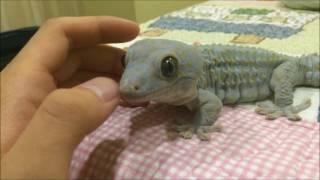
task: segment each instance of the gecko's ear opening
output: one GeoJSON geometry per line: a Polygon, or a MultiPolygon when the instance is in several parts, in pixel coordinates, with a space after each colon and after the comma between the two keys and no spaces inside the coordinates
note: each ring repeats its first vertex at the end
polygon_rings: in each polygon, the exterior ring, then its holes
{"type": "Polygon", "coordinates": [[[178,69],[178,61],[175,57],[171,56],[166,56],[168,57],[163,58],[161,62],[161,72],[162,76],[166,77],[167,78],[171,78],[175,76],[176,76],[178,69]]]}

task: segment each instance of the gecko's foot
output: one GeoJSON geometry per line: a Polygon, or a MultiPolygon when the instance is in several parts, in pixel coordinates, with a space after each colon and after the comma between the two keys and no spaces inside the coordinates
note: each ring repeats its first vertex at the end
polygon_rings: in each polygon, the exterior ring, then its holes
{"type": "Polygon", "coordinates": [[[189,122],[190,123],[183,122],[179,121],[181,122],[175,122],[179,124],[173,124],[170,126],[169,127],[169,134],[172,135],[171,138],[174,137],[181,137],[186,139],[190,139],[192,138],[195,133],[199,139],[205,141],[211,140],[210,139],[210,134],[213,132],[220,132],[222,131],[222,127],[219,125],[203,125],[197,126],[189,122]]]}
{"type": "Polygon", "coordinates": [[[203,126],[199,126],[196,130],[197,137],[201,140],[206,141],[210,140],[210,134],[213,132],[221,132],[222,130],[221,126],[217,125],[211,125],[207,126],[205,125],[201,125],[203,126]]]}
{"type": "Polygon", "coordinates": [[[210,132],[214,131],[212,129],[213,126],[201,126],[199,127],[198,127],[196,131],[197,137],[201,140],[205,141],[209,141],[210,139],[210,132]]]}
{"type": "Polygon", "coordinates": [[[193,124],[189,123],[181,124],[181,122],[178,122],[178,124],[174,124],[169,127],[169,131],[171,134],[175,134],[176,135],[182,137],[186,139],[188,139],[192,138],[192,137],[194,133],[194,128],[193,124]]]}
{"type": "Polygon", "coordinates": [[[187,129],[183,131],[179,132],[179,135],[184,138],[187,139],[191,139],[193,135],[194,131],[193,128],[189,128],[191,129],[187,129]]]}
{"type": "Polygon", "coordinates": [[[301,103],[295,106],[291,105],[284,107],[280,107],[276,105],[272,102],[270,101],[259,103],[257,105],[258,107],[254,110],[259,114],[266,115],[266,118],[270,120],[273,120],[282,116],[286,117],[290,120],[293,121],[297,121],[301,120],[301,117],[297,114],[300,112],[308,108],[311,104],[311,100],[310,99],[306,99],[308,100],[305,100],[301,103]]]}

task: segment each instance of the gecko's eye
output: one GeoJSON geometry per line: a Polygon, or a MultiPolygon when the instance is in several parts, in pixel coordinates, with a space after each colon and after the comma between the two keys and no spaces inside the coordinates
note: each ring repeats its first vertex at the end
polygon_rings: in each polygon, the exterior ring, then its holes
{"type": "Polygon", "coordinates": [[[126,67],[126,63],[125,58],[126,58],[126,54],[123,54],[121,58],[121,63],[124,69],[126,67]]]}
{"type": "Polygon", "coordinates": [[[168,78],[172,77],[176,75],[178,66],[178,62],[176,58],[172,56],[168,56],[164,58],[161,63],[161,72],[163,76],[168,78]]]}

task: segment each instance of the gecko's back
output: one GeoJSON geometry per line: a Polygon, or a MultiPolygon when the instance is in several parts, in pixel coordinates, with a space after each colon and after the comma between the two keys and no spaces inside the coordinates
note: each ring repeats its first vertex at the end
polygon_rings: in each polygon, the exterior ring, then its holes
{"type": "Polygon", "coordinates": [[[262,49],[236,46],[220,45],[206,45],[202,46],[199,46],[205,61],[204,72],[199,84],[200,88],[208,89],[213,92],[226,104],[230,104],[242,102],[249,102],[264,99],[271,95],[271,93],[269,85],[273,70],[280,64],[290,59],[290,57],[262,49]]]}

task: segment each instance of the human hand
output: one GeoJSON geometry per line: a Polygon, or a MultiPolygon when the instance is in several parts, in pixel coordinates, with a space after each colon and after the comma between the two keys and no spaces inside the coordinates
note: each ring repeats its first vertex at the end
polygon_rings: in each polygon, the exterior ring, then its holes
{"type": "Polygon", "coordinates": [[[113,110],[119,102],[118,86],[112,79],[118,80],[123,70],[121,66],[120,59],[124,52],[119,49],[101,44],[101,43],[122,42],[133,39],[139,32],[138,26],[131,22],[115,17],[85,17],[73,18],[69,17],[50,20],[44,24],[15,58],[1,73],[1,178],[23,179],[48,178],[63,179],[67,178],[68,169],[73,151],[84,136],[98,127],[113,110]]]}

